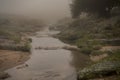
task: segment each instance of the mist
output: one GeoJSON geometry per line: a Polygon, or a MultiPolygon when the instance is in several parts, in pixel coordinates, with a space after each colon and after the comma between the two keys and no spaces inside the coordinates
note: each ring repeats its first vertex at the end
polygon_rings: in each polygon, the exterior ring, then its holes
{"type": "Polygon", "coordinates": [[[70,7],[69,9],[70,0],[0,0],[0,12],[2,13],[15,14],[22,15],[30,17],[43,19],[45,21],[49,23],[52,23],[60,19],[65,17],[69,17],[70,15],[70,7]]]}

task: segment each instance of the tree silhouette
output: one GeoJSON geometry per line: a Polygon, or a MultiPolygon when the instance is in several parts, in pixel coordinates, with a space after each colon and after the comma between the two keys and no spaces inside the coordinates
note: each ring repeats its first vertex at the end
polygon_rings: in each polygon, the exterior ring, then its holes
{"type": "Polygon", "coordinates": [[[85,12],[96,13],[103,16],[107,16],[110,15],[110,11],[111,11],[113,7],[119,7],[120,5],[120,0],[72,0],[72,4],[70,5],[71,7],[71,11],[73,19],[74,18],[78,17],[81,13],[81,12],[85,12]]]}

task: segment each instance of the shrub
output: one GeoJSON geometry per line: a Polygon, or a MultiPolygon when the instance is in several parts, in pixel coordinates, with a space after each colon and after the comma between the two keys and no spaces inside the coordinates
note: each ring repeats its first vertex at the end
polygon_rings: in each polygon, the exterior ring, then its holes
{"type": "Polygon", "coordinates": [[[97,50],[94,51],[90,54],[93,55],[99,55],[104,54],[104,52],[97,50]]]}
{"type": "Polygon", "coordinates": [[[93,50],[92,48],[88,47],[84,47],[80,49],[81,52],[89,55],[89,53],[90,55],[93,50]]]}
{"type": "Polygon", "coordinates": [[[102,46],[103,45],[96,45],[92,47],[94,48],[92,49],[96,50],[100,50],[102,46]]]}

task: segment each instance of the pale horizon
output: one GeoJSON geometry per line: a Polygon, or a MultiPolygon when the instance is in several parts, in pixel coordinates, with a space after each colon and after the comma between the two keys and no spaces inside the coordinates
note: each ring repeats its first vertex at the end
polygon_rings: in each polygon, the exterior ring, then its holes
{"type": "Polygon", "coordinates": [[[70,7],[69,9],[70,0],[0,0],[0,12],[2,13],[15,14],[27,16],[31,17],[40,18],[41,18],[47,22],[53,22],[57,20],[61,19],[65,17],[70,17],[70,7]]]}

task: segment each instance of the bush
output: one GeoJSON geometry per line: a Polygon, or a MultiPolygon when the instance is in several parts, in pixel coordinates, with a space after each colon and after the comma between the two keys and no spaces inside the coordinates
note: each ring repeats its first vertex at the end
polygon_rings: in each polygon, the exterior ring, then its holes
{"type": "Polygon", "coordinates": [[[93,55],[99,55],[104,54],[104,52],[97,50],[94,51],[90,54],[93,55]]]}
{"type": "Polygon", "coordinates": [[[92,49],[96,50],[100,50],[102,47],[102,45],[97,45],[92,47],[94,48],[92,49]]]}
{"type": "Polygon", "coordinates": [[[80,49],[81,52],[89,55],[90,54],[92,53],[93,49],[89,47],[84,47],[80,49]]]}
{"type": "Polygon", "coordinates": [[[29,51],[30,53],[31,47],[30,42],[26,42],[26,43],[23,48],[23,51],[29,51]]]}
{"type": "Polygon", "coordinates": [[[28,42],[23,45],[10,45],[9,44],[7,45],[2,44],[4,45],[0,45],[0,49],[9,50],[21,51],[30,52],[31,47],[29,42],[28,42]]]}

